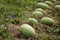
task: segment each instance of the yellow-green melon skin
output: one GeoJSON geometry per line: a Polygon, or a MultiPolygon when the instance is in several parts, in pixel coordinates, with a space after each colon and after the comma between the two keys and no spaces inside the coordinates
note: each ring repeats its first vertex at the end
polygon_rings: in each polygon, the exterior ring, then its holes
{"type": "Polygon", "coordinates": [[[34,11],[32,14],[32,17],[37,19],[42,17],[43,15],[43,13],[38,11],[34,11]]]}
{"type": "Polygon", "coordinates": [[[38,3],[38,6],[43,9],[50,9],[50,8],[47,4],[43,3],[38,3]]]}
{"type": "Polygon", "coordinates": [[[55,2],[57,1],[55,0],[47,0],[45,1],[50,1],[54,3],[55,2]]]}
{"type": "Polygon", "coordinates": [[[50,6],[51,5],[52,5],[54,4],[50,1],[45,1],[44,3],[50,6]]]}
{"type": "Polygon", "coordinates": [[[26,37],[34,37],[35,35],[35,29],[31,27],[31,26],[27,24],[24,24],[20,26],[20,33],[26,37]]]}
{"type": "Polygon", "coordinates": [[[38,24],[38,21],[34,18],[29,18],[28,20],[28,24],[33,25],[31,26],[38,24]]]}
{"type": "Polygon", "coordinates": [[[52,18],[44,17],[41,19],[41,23],[48,25],[50,25],[50,26],[54,24],[54,20],[52,18]]]}
{"type": "Polygon", "coordinates": [[[44,10],[42,8],[38,8],[34,11],[38,11],[44,13],[44,10]]]}
{"type": "Polygon", "coordinates": [[[57,5],[56,4],[55,9],[60,11],[60,5],[57,5]]]}

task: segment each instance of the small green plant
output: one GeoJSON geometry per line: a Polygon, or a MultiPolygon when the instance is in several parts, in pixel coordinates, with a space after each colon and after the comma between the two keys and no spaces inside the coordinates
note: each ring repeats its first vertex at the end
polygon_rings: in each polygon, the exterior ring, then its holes
{"type": "Polygon", "coordinates": [[[11,21],[11,23],[17,25],[15,24],[19,24],[19,20],[17,19],[12,18],[11,21]]]}
{"type": "Polygon", "coordinates": [[[3,26],[0,26],[0,36],[5,39],[9,39],[13,37],[12,36],[10,32],[8,31],[7,27],[3,26]]]}
{"type": "Polygon", "coordinates": [[[33,37],[35,34],[35,29],[31,27],[31,26],[27,24],[22,24],[24,25],[21,25],[19,29],[20,29],[20,33],[26,37],[33,37]]]}
{"type": "Polygon", "coordinates": [[[40,40],[45,40],[46,39],[47,40],[48,36],[48,35],[44,33],[41,33],[39,34],[40,40]]]}

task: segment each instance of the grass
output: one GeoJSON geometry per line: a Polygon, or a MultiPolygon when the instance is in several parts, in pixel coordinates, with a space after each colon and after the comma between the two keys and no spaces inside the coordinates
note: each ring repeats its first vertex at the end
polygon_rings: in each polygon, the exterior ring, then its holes
{"type": "MultiPolygon", "coordinates": [[[[15,33],[12,33],[13,31],[18,32],[16,31],[17,30],[15,27],[18,27],[19,28],[18,26],[20,26],[21,24],[27,23],[27,19],[30,18],[33,11],[38,8],[37,3],[40,2],[40,0],[0,0],[0,25],[1,27],[0,28],[3,27],[2,29],[0,29],[1,30],[0,32],[1,32],[0,37],[1,40],[18,40],[18,39],[23,40],[24,39],[24,40],[29,40],[30,39],[31,40],[32,39],[32,40],[37,40],[38,39],[38,40],[60,40],[59,36],[60,37],[60,15],[58,11],[54,9],[54,10],[48,10],[48,12],[46,11],[47,12],[47,15],[48,17],[52,17],[53,19],[57,20],[58,23],[55,24],[55,25],[52,26],[48,26],[40,23],[40,21],[39,20],[41,19],[38,20],[39,22],[38,24],[33,26],[35,28],[36,31],[36,36],[32,38],[25,39],[23,35],[19,34],[19,32],[16,35],[11,35],[15,33]],[[9,24],[11,26],[10,24],[12,24],[12,27],[11,28],[13,28],[13,30],[12,29],[9,30],[9,24]],[[13,26],[15,26],[14,28],[13,26]],[[4,30],[2,30],[4,28],[4,30]],[[6,30],[5,27],[6,27],[6,30]],[[13,24],[12,24],[13,23],[13,24]],[[15,29],[16,29],[16,30],[15,29]],[[16,39],[15,39],[16,38],[16,39]]],[[[58,1],[55,3],[58,4],[58,1]]],[[[46,15],[45,15],[46,16],[46,15]]]]}

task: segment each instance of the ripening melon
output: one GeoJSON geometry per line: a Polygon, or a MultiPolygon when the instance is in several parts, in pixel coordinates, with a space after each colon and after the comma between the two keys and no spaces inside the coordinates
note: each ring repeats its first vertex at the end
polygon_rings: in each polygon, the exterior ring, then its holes
{"type": "Polygon", "coordinates": [[[56,4],[55,9],[60,11],[60,5],[57,5],[56,4]]]}
{"type": "Polygon", "coordinates": [[[47,0],[45,1],[50,1],[54,3],[55,2],[57,1],[55,0],[47,0]]]}
{"type": "Polygon", "coordinates": [[[50,1],[45,1],[45,4],[49,5],[53,5],[54,4],[50,1]]]}
{"type": "Polygon", "coordinates": [[[20,26],[20,30],[19,28],[21,34],[26,37],[34,37],[35,35],[35,29],[31,26],[27,24],[24,24],[20,26]]]}
{"type": "Polygon", "coordinates": [[[38,11],[44,13],[44,10],[42,8],[38,8],[34,11],[38,11]]]}
{"type": "Polygon", "coordinates": [[[45,9],[50,9],[50,8],[47,4],[43,3],[39,3],[37,4],[40,8],[45,9]]]}
{"type": "Polygon", "coordinates": [[[47,17],[43,17],[41,20],[41,23],[48,25],[53,25],[54,24],[54,20],[51,18],[47,17]]]}
{"type": "Polygon", "coordinates": [[[28,24],[33,25],[39,24],[38,23],[38,21],[34,18],[29,18],[28,20],[28,24]]]}
{"type": "Polygon", "coordinates": [[[43,15],[43,13],[38,11],[36,11],[32,13],[32,17],[37,19],[42,17],[43,15]]]}

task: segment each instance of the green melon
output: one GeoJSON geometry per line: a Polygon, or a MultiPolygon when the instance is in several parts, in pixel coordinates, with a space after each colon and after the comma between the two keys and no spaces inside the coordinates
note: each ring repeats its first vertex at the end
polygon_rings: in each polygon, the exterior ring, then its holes
{"type": "Polygon", "coordinates": [[[31,27],[31,26],[27,24],[24,24],[20,26],[20,32],[23,36],[28,37],[34,37],[35,35],[35,29],[31,27]]]}
{"type": "Polygon", "coordinates": [[[45,17],[41,19],[41,23],[48,25],[53,25],[54,24],[54,20],[51,18],[45,17]]]}
{"type": "Polygon", "coordinates": [[[49,5],[53,5],[54,4],[50,1],[45,1],[45,4],[49,5]]]}
{"type": "Polygon", "coordinates": [[[43,13],[38,11],[36,11],[32,13],[32,17],[37,19],[43,16],[43,13]]]}
{"type": "Polygon", "coordinates": [[[39,24],[38,23],[38,21],[34,18],[29,18],[28,20],[28,24],[33,25],[39,24]]]}
{"type": "Polygon", "coordinates": [[[43,3],[38,3],[38,6],[43,9],[50,9],[50,8],[47,4],[43,3]]]}
{"type": "Polygon", "coordinates": [[[44,10],[42,8],[38,8],[34,11],[38,11],[44,13],[44,10]]]}
{"type": "Polygon", "coordinates": [[[54,3],[55,2],[57,1],[55,0],[47,0],[45,1],[50,1],[54,3]]]}
{"type": "Polygon", "coordinates": [[[60,11],[60,5],[57,5],[56,4],[55,9],[60,11]]]}

